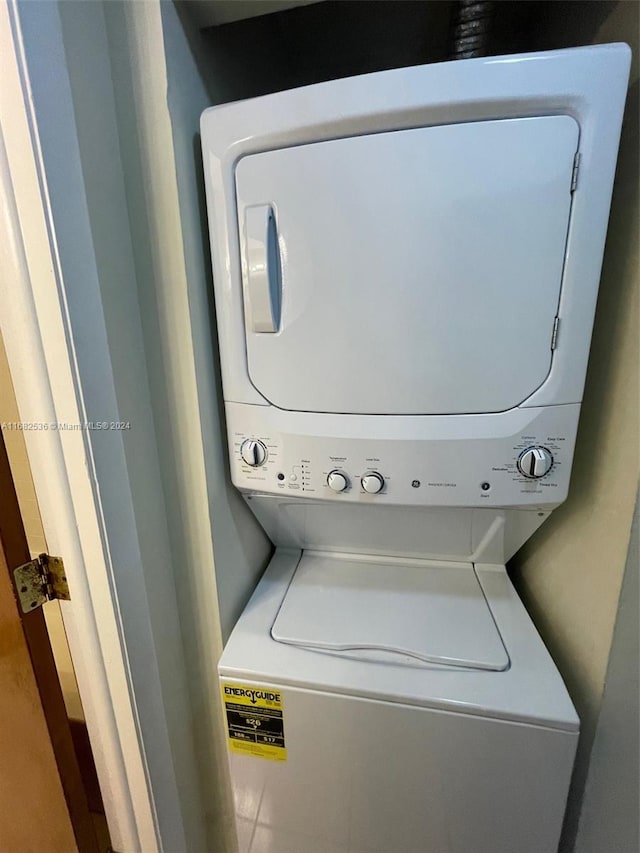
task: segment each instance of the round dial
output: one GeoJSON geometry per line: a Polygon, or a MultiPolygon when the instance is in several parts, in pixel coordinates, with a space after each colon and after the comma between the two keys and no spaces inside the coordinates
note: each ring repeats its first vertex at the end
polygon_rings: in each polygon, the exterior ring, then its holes
{"type": "Polygon", "coordinates": [[[259,467],[265,463],[267,456],[267,449],[263,442],[253,439],[247,439],[242,442],[240,449],[241,456],[244,462],[252,467],[259,467]]]}
{"type": "Polygon", "coordinates": [[[361,477],[361,484],[364,491],[370,494],[377,494],[384,488],[384,478],[378,472],[370,472],[361,477]]]}
{"type": "Polygon", "coordinates": [[[553,457],[549,450],[543,447],[536,446],[525,449],[520,455],[517,462],[517,467],[521,474],[530,479],[539,479],[549,472],[553,465],[553,457]]]}
{"type": "Polygon", "coordinates": [[[334,470],[329,473],[327,479],[327,483],[330,489],[331,489],[335,492],[341,492],[347,489],[349,485],[349,481],[345,473],[338,470],[334,470]]]}

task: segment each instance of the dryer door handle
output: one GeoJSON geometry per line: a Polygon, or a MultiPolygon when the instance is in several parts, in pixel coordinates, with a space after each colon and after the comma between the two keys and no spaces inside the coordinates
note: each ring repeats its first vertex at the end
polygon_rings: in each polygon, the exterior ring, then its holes
{"type": "Polygon", "coordinates": [[[278,331],[280,324],[282,288],[280,255],[276,220],[272,205],[259,205],[245,208],[245,241],[246,289],[245,298],[249,312],[249,321],[252,331],[260,333],[273,333],[278,331]]]}

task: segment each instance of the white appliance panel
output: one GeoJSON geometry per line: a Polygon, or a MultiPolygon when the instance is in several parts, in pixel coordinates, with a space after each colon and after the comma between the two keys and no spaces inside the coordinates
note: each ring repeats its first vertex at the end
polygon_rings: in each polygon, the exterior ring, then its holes
{"type": "Polygon", "coordinates": [[[337,80],[211,108],[202,115],[201,125],[222,373],[225,400],[268,407],[268,402],[252,383],[248,372],[235,175],[235,165],[251,155],[344,138],[447,125],[547,116],[573,116],[580,128],[580,165],[572,203],[571,220],[559,310],[558,344],[547,380],[525,401],[527,406],[536,407],[581,402],[614,174],[631,54],[627,44],[611,44],[583,48],[440,63],[398,69],[337,80]]]}
{"type": "Polygon", "coordinates": [[[363,417],[284,412],[276,408],[226,403],[227,425],[232,480],[239,489],[294,498],[315,498],[334,502],[377,506],[544,507],[555,506],[567,498],[580,405],[557,406],[538,409],[516,409],[503,414],[427,417],[363,417]],[[517,461],[529,447],[545,447],[553,461],[547,474],[534,480],[521,474],[517,461]],[[248,465],[240,453],[245,440],[259,440],[266,451],[262,465],[248,465]],[[366,493],[361,479],[371,472],[378,473],[384,481],[380,492],[366,493]],[[328,483],[331,471],[342,471],[347,483],[345,490],[335,493],[328,483]]]}
{"type": "Polygon", "coordinates": [[[550,515],[551,510],[523,510],[482,508],[470,509],[439,507],[371,506],[253,494],[247,496],[247,502],[274,544],[280,547],[358,554],[437,560],[464,561],[505,564],[550,515]]]}
{"type": "Polygon", "coordinates": [[[558,115],[437,126],[333,140],[245,156],[236,166],[236,187],[243,270],[248,367],[253,386],[273,405],[286,410],[366,414],[448,414],[504,411],[520,404],[543,384],[552,366],[551,340],[560,294],[571,201],[571,180],[580,127],[571,116],[558,115]]]}
{"type": "Polygon", "coordinates": [[[509,667],[509,658],[472,565],[453,562],[439,563],[358,557],[305,551],[296,569],[271,631],[272,639],[294,645],[370,660],[394,661],[413,666],[436,664],[499,671],[509,667]]]}
{"type": "Polygon", "coordinates": [[[232,753],[229,757],[241,853],[517,853],[556,853],[578,733],[356,698],[259,682],[255,686],[279,690],[283,699],[287,760],[279,763],[232,753]]]}

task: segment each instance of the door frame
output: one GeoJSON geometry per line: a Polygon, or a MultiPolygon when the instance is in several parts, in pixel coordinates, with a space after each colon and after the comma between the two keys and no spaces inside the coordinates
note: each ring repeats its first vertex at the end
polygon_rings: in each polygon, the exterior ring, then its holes
{"type": "MultiPolygon", "coordinates": [[[[87,430],[36,429],[24,432],[49,552],[63,556],[73,600],[62,609],[94,754],[114,850],[128,851],[183,850],[186,845],[158,667],[153,633],[147,629],[150,609],[136,537],[136,521],[130,501],[122,500],[121,527],[133,534],[127,541],[127,580],[117,574],[107,519],[111,503],[130,493],[126,464],[114,464],[108,485],[97,479],[96,470],[100,453],[122,454],[122,435],[111,435],[107,452],[87,430]],[[125,595],[135,596],[139,628],[132,637],[124,623],[125,595]],[[155,726],[142,729],[141,699],[156,705],[155,726]],[[138,658],[149,661],[143,684],[135,677],[131,644],[138,658]],[[149,758],[164,765],[164,779],[154,778],[149,758]]],[[[0,213],[4,241],[0,241],[0,298],[2,302],[2,329],[22,422],[36,424],[81,424],[88,421],[76,348],[61,266],[27,66],[17,0],[0,3],[0,46],[2,83],[0,93],[0,213]]],[[[47,60],[62,102],[68,91],[61,34],[56,24],[57,4],[36,4],[50,17],[47,60]]],[[[108,398],[113,376],[108,345],[99,327],[104,318],[87,314],[87,333],[92,334],[94,370],[105,384],[104,399],[108,398]]],[[[76,127],[69,126],[69,139],[72,143],[76,127]]]]}

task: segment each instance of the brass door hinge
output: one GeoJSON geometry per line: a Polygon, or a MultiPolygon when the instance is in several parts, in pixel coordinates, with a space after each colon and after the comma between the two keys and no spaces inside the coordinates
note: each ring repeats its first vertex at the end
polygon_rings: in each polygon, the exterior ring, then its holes
{"type": "Polygon", "coordinates": [[[47,601],[56,599],[65,600],[71,600],[62,558],[41,553],[37,558],[16,568],[13,573],[16,588],[22,611],[27,613],[41,606],[47,601]]]}

